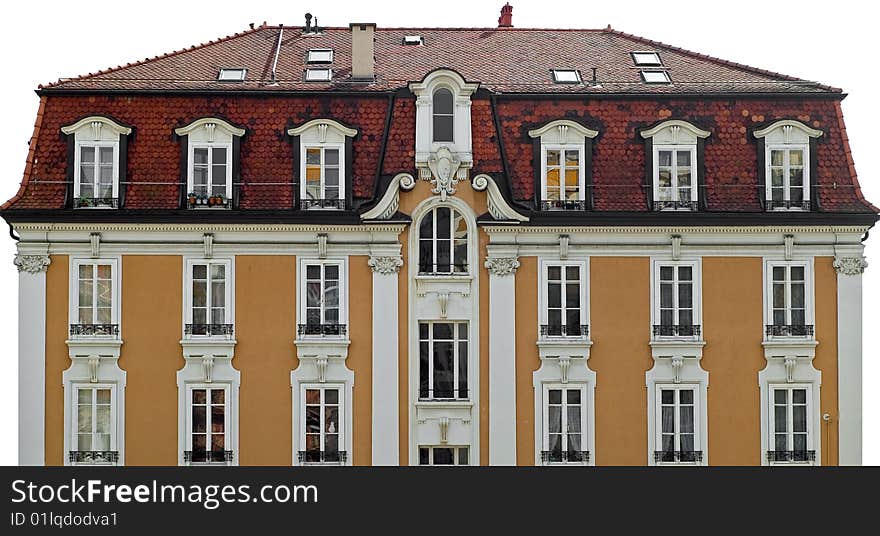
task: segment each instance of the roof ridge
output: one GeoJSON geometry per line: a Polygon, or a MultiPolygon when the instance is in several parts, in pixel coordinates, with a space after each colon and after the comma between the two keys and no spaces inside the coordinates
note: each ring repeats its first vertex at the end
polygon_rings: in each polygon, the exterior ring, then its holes
{"type": "Polygon", "coordinates": [[[788,81],[814,84],[818,87],[829,91],[838,92],[842,92],[842,89],[822,83],[751,66],[746,64],[723,59],[718,57],[700,53],[658,41],[613,29],[610,26],[603,31],[611,34],[618,35],[625,38],[647,44],[663,47],[673,51],[718,64],[753,73],[771,77],[776,77],[788,81]]]}
{"type": "Polygon", "coordinates": [[[228,41],[237,38],[252,34],[265,29],[276,28],[281,26],[271,26],[264,22],[258,26],[251,27],[244,31],[232,34],[205,42],[169,52],[122,65],[123,64],[82,75],[63,79],[59,79],[55,82],[45,84],[39,84],[37,89],[46,89],[53,88],[66,83],[74,81],[79,81],[119,71],[128,68],[143,65],[158,60],[179,55],[188,52],[201,49],[228,41]]]}

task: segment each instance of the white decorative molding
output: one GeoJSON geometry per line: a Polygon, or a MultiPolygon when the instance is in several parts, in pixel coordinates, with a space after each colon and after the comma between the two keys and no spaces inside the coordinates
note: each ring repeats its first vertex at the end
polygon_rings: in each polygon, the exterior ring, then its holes
{"type": "Polygon", "coordinates": [[[441,196],[441,200],[445,201],[447,196],[454,195],[456,191],[455,185],[460,179],[459,169],[462,163],[460,159],[446,147],[444,146],[431,154],[427,159],[426,163],[431,175],[430,181],[434,186],[431,191],[441,196]]]}
{"type": "Polygon", "coordinates": [[[49,255],[28,255],[18,253],[14,259],[14,264],[18,267],[18,271],[33,274],[44,273],[47,269],[51,261],[49,255]]]}
{"type": "Polygon", "coordinates": [[[598,135],[598,131],[590,129],[574,121],[565,119],[551,121],[539,128],[528,131],[528,135],[532,138],[542,137],[543,140],[547,134],[551,136],[545,140],[548,143],[557,143],[561,144],[570,143],[569,138],[572,134],[581,138],[578,143],[583,143],[583,138],[594,138],[598,135]]]}
{"type": "Polygon", "coordinates": [[[472,188],[477,191],[487,191],[488,208],[490,215],[497,220],[501,220],[505,221],[510,220],[520,222],[525,222],[529,221],[529,217],[522,215],[510,206],[504,198],[496,182],[490,175],[484,174],[479,174],[472,179],[472,188]]]}
{"type": "Polygon", "coordinates": [[[213,258],[213,251],[214,235],[211,233],[203,233],[203,242],[204,256],[207,260],[213,258]]]}
{"type": "Polygon", "coordinates": [[[104,128],[112,132],[113,137],[121,135],[130,135],[133,129],[125,127],[106,117],[98,116],[90,116],[82,119],[73,124],[62,127],[61,132],[66,135],[73,134],[87,128],[91,130],[92,139],[96,141],[101,139],[106,133],[103,132],[104,128]]]}
{"type": "Polygon", "coordinates": [[[794,235],[790,234],[786,234],[783,238],[784,248],[784,256],[786,261],[791,261],[793,257],[794,239],[794,235]]]}
{"type": "Polygon", "coordinates": [[[90,233],[90,237],[91,257],[96,259],[100,257],[100,247],[101,233],[94,232],[90,233]]]}
{"type": "Polygon", "coordinates": [[[326,259],[328,251],[328,233],[318,233],[316,237],[317,239],[317,254],[319,259],[326,259]]]}
{"type": "Polygon", "coordinates": [[[179,136],[190,135],[200,129],[203,130],[206,141],[213,142],[216,135],[216,130],[218,126],[230,136],[241,137],[246,133],[245,129],[236,127],[224,120],[214,117],[204,117],[196,120],[185,126],[175,129],[174,132],[179,136]]]}
{"type": "Polygon", "coordinates": [[[399,254],[387,256],[383,255],[377,256],[371,256],[368,261],[368,265],[374,273],[387,274],[397,274],[404,263],[402,258],[399,254]]]}
{"type": "MultiPolygon", "coordinates": [[[[695,143],[697,138],[706,138],[711,135],[711,132],[701,129],[686,121],[672,119],[665,121],[649,129],[639,132],[644,139],[656,137],[661,138],[658,143],[684,144],[689,143],[695,143]]],[[[659,141],[655,138],[655,142],[659,141]]]]}
{"type": "Polygon", "coordinates": [[[520,263],[516,257],[491,257],[486,259],[484,265],[492,275],[503,276],[513,275],[518,267],[520,266],[520,263]]]}
{"type": "Polygon", "coordinates": [[[447,291],[440,291],[436,293],[440,310],[440,319],[447,319],[447,311],[450,293],[447,291]]]}
{"type": "Polygon", "coordinates": [[[806,136],[810,138],[817,138],[823,136],[823,131],[812,128],[796,120],[779,120],[762,129],[757,130],[753,133],[754,137],[759,139],[764,138],[773,133],[779,130],[786,139],[780,140],[786,143],[792,143],[792,130],[795,129],[801,132],[806,136]]]}
{"type": "Polygon", "coordinates": [[[443,416],[438,419],[438,423],[440,436],[440,443],[445,445],[448,441],[448,434],[450,421],[448,416],[443,416]]]}
{"type": "Polygon", "coordinates": [[[357,135],[357,129],[348,128],[333,119],[313,119],[297,127],[293,128],[287,130],[287,134],[291,136],[299,136],[316,127],[316,132],[320,139],[315,140],[324,143],[327,139],[327,131],[328,127],[332,128],[337,131],[342,135],[346,137],[353,137],[357,135]]]}
{"type": "Polygon", "coordinates": [[[361,220],[385,220],[390,218],[398,211],[400,202],[399,198],[401,190],[409,191],[413,189],[416,183],[412,175],[407,173],[400,173],[393,177],[383,196],[375,206],[361,215],[361,220]]]}
{"type": "Polygon", "coordinates": [[[758,373],[760,399],[761,465],[776,465],[768,461],[766,452],[776,450],[773,443],[774,431],[770,429],[771,394],[773,386],[802,386],[809,391],[809,403],[807,420],[808,440],[807,450],[815,450],[815,461],[800,463],[811,465],[822,465],[821,406],[820,402],[822,373],[813,367],[811,355],[788,348],[780,347],[778,352],[768,352],[765,344],[766,367],[758,373]]]}
{"type": "Polygon", "coordinates": [[[678,261],[681,256],[681,251],[682,239],[681,235],[672,235],[671,240],[671,257],[674,261],[678,261]]]}
{"type": "Polygon", "coordinates": [[[376,245],[371,251],[368,263],[372,270],[372,361],[371,380],[372,390],[371,403],[372,407],[371,420],[372,443],[371,454],[373,466],[396,466],[400,464],[400,402],[399,389],[387,387],[399,385],[399,278],[398,273],[403,263],[400,252],[401,246],[396,241],[392,244],[376,245]]]}
{"type": "Polygon", "coordinates": [[[836,257],[832,265],[838,274],[847,275],[861,275],[867,267],[868,264],[864,256],[857,256],[836,257]]]}
{"type": "Polygon", "coordinates": [[[570,236],[565,234],[559,236],[559,259],[564,261],[568,259],[569,254],[570,236]]]}

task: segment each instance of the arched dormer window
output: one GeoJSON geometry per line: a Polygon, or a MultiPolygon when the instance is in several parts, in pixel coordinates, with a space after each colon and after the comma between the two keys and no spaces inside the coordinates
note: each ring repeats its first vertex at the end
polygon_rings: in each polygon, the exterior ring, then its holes
{"type": "Polygon", "coordinates": [[[663,211],[670,210],[696,211],[699,207],[701,185],[703,181],[702,162],[703,140],[711,134],[685,121],[670,119],[640,133],[646,141],[646,161],[652,165],[646,170],[652,188],[649,192],[649,204],[653,210],[663,211]]]}
{"type": "Polygon", "coordinates": [[[73,124],[61,128],[62,133],[68,137],[68,183],[68,206],[75,208],[118,208],[120,198],[124,192],[119,184],[124,183],[127,142],[132,129],[105,117],[91,116],[82,119],[73,124]]]}
{"type": "Polygon", "coordinates": [[[352,194],[351,166],[352,150],[352,140],[358,131],[330,119],[313,119],[298,127],[290,129],[286,132],[294,139],[294,157],[298,179],[297,195],[300,209],[345,209],[352,194]]]}
{"type": "Polygon", "coordinates": [[[451,275],[468,273],[468,226],[464,216],[454,208],[447,206],[437,206],[429,210],[423,217],[419,225],[419,274],[444,274],[451,275]]]}
{"type": "Polygon", "coordinates": [[[219,118],[201,118],[183,127],[175,129],[175,134],[180,137],[184,152],[184,164],[181,170],[186,173],[183,201],[187,208],[231,208],[233,204],[233,185],[240,183],[240,140],[246,131],[219,118]]]}
{"type": "Polygon", "coordinates": [[[542,210],[585,210],[591,205],[590,185],[592,178],[591,168],[592,140],[599,133],[574,121],[568,120],[555,120],[537,129],[529,131],[529,136],[534,139],[533,152],[533,160],[540,163],[540,171],[536,175],[535,193],[537,206],[542,210]]]}
{"type": "Polygon", "coordinates": [[[761,195],[766,210],[771,211],[787,210],[810,211],[817,198],[815,191],[815,143],[817,138],[823,135],[823,131],[814,129],[794,120],[781,120],[752,133],[758,140],[758,154],[761,195]]]}
{"type": "Polygon", "coordinates": [[[454,142],[454,99],[451,91],[444,86],[435,90],[433,96],[432,124],[433,142],[454,142]]]}

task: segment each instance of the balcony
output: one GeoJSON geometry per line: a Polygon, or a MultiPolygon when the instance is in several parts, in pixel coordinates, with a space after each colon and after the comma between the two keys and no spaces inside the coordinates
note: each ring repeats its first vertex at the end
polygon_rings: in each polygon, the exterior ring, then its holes
{"type": "Polygon", "coordinates": [[[78,209],[83,208],[103,208],[114,209],[118,208],[118,198],[110,197],[84,197],[82,196],[75,199],[73,206],[78,209]]]}
{"type": "Polygon", "coordinates": [[[766,210],[771,211],[779,210],[810,211],[811,209],[811,202],[808,200],[797,201],[785,200],[766,200],[766,210]]]}
{"type": "Polygon", "coordinates": [[[230,465],[234,458],[234,451],[220,450],[214,450],[212,451],[184,451],[184,461],[187,465],[204,464],[219,464],[230,465]]]}
{"type": "Polygon", "coordinates": [[[653,201],[653,211],[689,211],[693,212],[698,211],[699,206],[697,201],[653,201]]]}
{"type": "Polygon", "coordinates": [[[701,325],[652,325],[652,333],[654,337],[678,337],[697,338],[701,336],[701,325]]]}
{"type": "Polygon", "coordinates": [[[232,338],[234,331],[233,324],[219,324],[213,323],[211,324],[186,324],[184,333],[186,337],[199,336],[206,336],[232,338]]]}
{"type": "Polygon", "coordinates": [[[654,462],[659,464],[662,463],[699,463],[703,461],[703,451],[654,451],[654,462]]]}
{"type": "Polygon", "coordinates": [[[119,337],[119,324],[70,324],[69,329],[69,334],[71,338],[82,337],[119,337]]]}
{"type": "Polygon", "coordinates": [[[344,199],[304,199],[300,201],[300,207],[302,210],[317,209],[329,209],[344,210],[346,207],[346,203],[344,199]]]}
{"type": "Polygon", "coordinates": [[[347,326],[344,324],[329,323],[331,324],[318,324],[308,323],[306,324],[298,324],[297,329],[298,336],[345,336],[347,332],[347,326]]]}
{"type": "Polygon", "coordinates": [[[68,454],[68,460],[70,464],[99,464],[114,465],[118,463],[119,457],[118,451],[70,451],[68,454]]]}
{"type": "Polygon", "coordinates": [[[569,450],[567,451],[557,450],[551,451],[541,451],[541,457],[542,463],[546,464],[561,463],[589,463],[590,459],[590,451],[575,451],[569,450]]]}
{"type": "Polygon", "coordinates": [[[794,451],[767,451],[766,455],[768,462],[772,463],[799,462],[811,462],[815,461],[815,450],[796,450],[794,451]]]}
{"type": "Polygon", "coordinates": [[[589,334],[589,326],[585,325],[546,324],[542,324],[540,327],[540,333],[541,337],[557,337],[580,338],[588,338],[589,334]]]}
{"type": "Polygon", "coordinates": [[[540,210],[545,211],[585,211],[587,207],[586,200],[541,200],[539,204],[540,210]]]}
{"type": "Polygon", "coordinates": [[[814,334],[814,325],[765,325],[765,333],[768,338],[773,337],[812,337],[814,334]]]}
{"type": "Polygon", "coordinates": [[[205,194],[189,193],[187,196],[187,209],[226,209],[231,208],[231,200],[223,195],[211,195],[205,194]]]}
{"type": "Polygon", "coordinates": [[[347,462],[347,451],[325,450],[320,451],[314,450],[308,450],[306,451],[298,451],[297,458],[300,464],[335,464],[342,465],[347,462]]]}

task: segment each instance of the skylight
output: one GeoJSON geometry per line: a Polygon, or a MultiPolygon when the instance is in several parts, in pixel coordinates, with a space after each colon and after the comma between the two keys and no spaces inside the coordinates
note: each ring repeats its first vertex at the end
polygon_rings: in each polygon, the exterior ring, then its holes
{"type": "Polygon", "coordinates": [[[580,76],[577,70],[571,69],[552,69],[553,78],[555,83],[580,83],[580,76]]]}
{"type": "Polygon", "coordinates": [[[306,69],[305,81],[327,81],[331,80],[331,69],[327,68],[316,68],[314,69],[306,69]]]}
{"type": "Polygon", "coordinates": [[[425,44],[421,35],[406,35],[403,39],[403,45],[412,46],[416,46],[425,44]]]}
{"type": "Polygon", "coordinates": [[[220,81],[243,81],[246,76],[247,70],[243,68],[220,68],[217,79],[220,81]]]}
{"type": "Polygon", "coordinates": [[[666,71],[655,71],[643,70],[640,72],[644,82],[650,84],[665,84],[671,82],[669,75],[666,71]]]}
{"type": "Polygon", "coordinates": [[[333,49],[309,49],[307,57],[307,63],[311,64],[318,63],[332,63],[333,59],[333,49]]]}
{"type": "Polygon", "coordinates": [[[662,63],[658,53],[651,51],[637,51],[631,53],[635,65],[640,66],[661,66],[662,63]]]}

